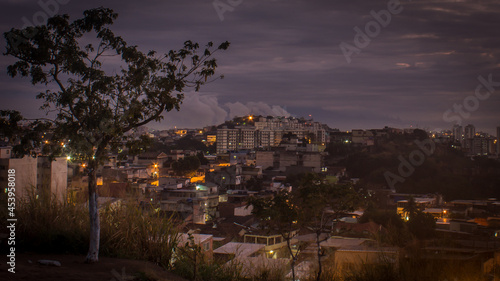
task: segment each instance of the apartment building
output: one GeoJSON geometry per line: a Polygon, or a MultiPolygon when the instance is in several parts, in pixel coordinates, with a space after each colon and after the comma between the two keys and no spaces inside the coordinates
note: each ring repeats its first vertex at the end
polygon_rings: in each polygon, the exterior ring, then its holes
{"type": "Polygon", "coordinates": [[[36,157],[26,156],[22,158],[13,158],[12,147],[0,147],[0,186],[6,187],[8,182],[8,171],[12,169],[15,170],[15,176],[16,198],[26,198],[29,194],[38,195],[44,194],[54,196],[57,200],[62,201],[66,200],[67,184],[67,159],[63,157],[58,157],[52,160],[47,157],[36,157]]]}
{"type": "Polygon", "coordinates": [[[253,125],[235,126],[234,127],[226,126],[217,129],[217,153],[227,153],[225,152],[244,149],[265,148],[276,147],[280,144],[284,135],[289,134],[295,135],[299,139],[307,139],[312,142],[324,144],[328,141],[328,137],[327,126],[318,122],[303,119],[280,117],[264,117],[260,116],[255,118],[253,125]]]}

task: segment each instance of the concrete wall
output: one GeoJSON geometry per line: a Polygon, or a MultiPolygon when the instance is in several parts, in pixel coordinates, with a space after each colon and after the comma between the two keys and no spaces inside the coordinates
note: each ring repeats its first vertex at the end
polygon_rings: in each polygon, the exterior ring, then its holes
{"type": "Polygon", "coordinates": [[[8,169],[15,169],[15,177],[16,197],[19,199],[28,196],[32,192],[33,192],[37,185],[37,159],[32,157],[28,157],[11,159],[8,158],[0,159],[0,186],[7,187],[8,175],[8,169]]]}
{"type": "Polygon", "coordinates": [[[262,170],[264,170],[270,167],[273,167],[274,155],[273,157],[274,152],[270,151],[257,151],[256,154],[256,166],[261,166],[262,168],[262,170]]]}

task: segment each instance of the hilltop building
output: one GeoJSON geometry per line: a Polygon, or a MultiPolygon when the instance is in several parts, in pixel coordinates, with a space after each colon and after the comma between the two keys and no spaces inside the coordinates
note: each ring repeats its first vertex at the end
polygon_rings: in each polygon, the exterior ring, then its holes
{"type": "Polygon", "coordinates": [[[249,116],[243,118],[245,122],[234,122],[219,126],[216,137],[217,143],[217,153],[225,153],[229,151],[244,150],[259,148],[264,148],[277,147],[281,142],[284,136],[289,135],[293,135],[300,139],[305,139],[311,143],[315,143],[324,145],[328,140],[328,133],[329,129],[327,125],[302,118],[286,117],[265,117],[259,116],[257,117],[249,116]]]}

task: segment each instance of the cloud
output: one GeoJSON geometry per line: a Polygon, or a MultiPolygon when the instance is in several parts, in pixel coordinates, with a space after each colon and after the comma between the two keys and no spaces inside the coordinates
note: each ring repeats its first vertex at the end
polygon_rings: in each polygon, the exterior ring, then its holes
{"type": "Polygon", "coordinates": [[[164,114],[164,119],[159,123],[150,125],[157,129],[174,128],[172,127],[185,128],[199,128],[203,126],[217,125],[236,116],[253,115],[261,115],[288,116],[292,115],[284,108],[276,105],[269,105],[263,102],[249,102],[243,103],[239,102],[220,104],[216,95],[195,93],[186,93],[179,112],[174,110],[164,114]]]}
{"type": "MultiPolygon", "coordinates": [[[[246,1],[224,14],[224,21],[220,21],[211,1],[153,1],[107,0],[105,6],[110,7],[120,14],[112,30],[133,45],[138,45],[142,51],[155,50],[161,53],[181,47],[183,42],[189,39],[203,44],[209,41],[220,42],[228,40],[232,43],[228,51],[217,54],[218,74],[224,74],[226,79],[205,85],[203,94],[188,94],[180,112],[169,112],[159,127],[198,127],[220,123],[236,115],[252,114],[273,115],[286,115],[290,109],[297,116],[313,114],[315,120],[346,129],[382,126],[400,120],[402,125],[418,122],[433,127],[445,127],[441,117],[444,111],[460,102],[476,88],[478,75],[499,75],[500,59],[500,2],[496,0],[469,1],[455,0],[401,1],[404,11],[392,17],[391,22],[360,54],[354,54],[352,63],[348,65],[338,45],[343,41],[352,43],[355,35],[353,28],[357,26],[363,29],[372,18],[369,11],[387,9],[387,0],[316,1],[298,0],[277,1],[263,0],[246,1]]],[[[29,106],[29,100],[39,91],[17,86],[29,82],[0,77],[2,106],[24,109],[29,115],[36,106],[29,106]]],[[[31,18],[41,7],[35,2],[3,0],[5,8],[0,11],[0,26],[4,31],[23,25],[22,17],[31,18]]],[[[470,119],[478,129],[498,127],[500,96],[495,94],[476,111],[470,119]]],[[[84,9],[100,6],[102,1],[89,0],[85,1],[72,1],[61,7],[61,12],[70,14],[72,18],[81,17],[84,9]]],[[[0,62],[3,73],[11,61],[5,56],[0,62]]]]}
{"type": "Polygon", "coordinates": [[[164,114],[164,120],[161,121],[161,126],[154,126],[157,127],[165,127],[169,128],[178,127],[198,127],[222,123],[227,118],[227,112],[222,108],[219,105],[217,97],[208,95],[202,95],[198,93],[187,93],[180,108],[180,111],[172,111],[164,114]]]}
{"type": "Polygon", "coordinates": [[[254,115],[261,115],[265,116],[269,115],[276,116],[282,116],[289,117],[291,114],[284,108],[280,106],[275,105],[271,106],[263,102],[248,102],[244,104],[240,102],[236,102],[234,103],[226,103],[225,105],[229,110],[229,118],[232,118],[236,116],[242,116],[251,114],[254,115]]]}

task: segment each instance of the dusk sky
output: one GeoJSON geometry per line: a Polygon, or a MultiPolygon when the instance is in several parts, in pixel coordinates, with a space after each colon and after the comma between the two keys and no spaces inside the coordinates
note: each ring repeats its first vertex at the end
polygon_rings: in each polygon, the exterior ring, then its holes
{"type": "MultiPolygon", "coordinates": [[[[386,126],[404,128],[412,126],[429,129],[450,129],[461,114],[452,112],[457,105],[464,105],[461,120],[463,125],[474,124],[477,130],[493,133],[500,124],[500,2],[496,0],[452,1],[427,1],[417,0],[400,2],[373,0],[193,0],[93,1],[59,0],[58,13],[70,14],[71,19],[81,18],[84,10],[101,6],[112,9],[120,15],[111,29],[130,44],[137,45],[142,51],[155,50],[161,53],[180,48],[185,40],[192,40],[201,43],[231,41],[229,50],[218,54],[218,72],[226,77],[206,86],[197,93],[188,92],[180,112],[168,112],[161,124],[151,124],[151,128],[196,127],[218,124],[236,115],[256,114],[312,117],[316,120],[342,130],[380,128],[386,126]],[[369,45],[357,45],[354,41],[358,29],[364,31],[366,26],[371,34],[369,45]],[[376,23],[371,14],[382,10],[381,14],[392,16],[382,24],[376,23]],[[347,59],[340,47],[342,43],[358,50],[347,59]],[[487,85],[478,81],[479,75],[492,82],[487,85]]],[[[17,109],[30,118],[45,116],[34,96],[43,88],[31,86],[28,79],[7,77],[6,69],[14,60],[3,55],[1,61],[1,96],[0,109],[17,109]]],[[[40,20],[33,16],[46,13],[40,4],[57,1],[1,0],[0,24],[2,33],[12,28],[22,28],[26,20],[32,23],[40,20]]],[[[2,37],[1,48],[5,52],[5,41],[2,37]]]]}

